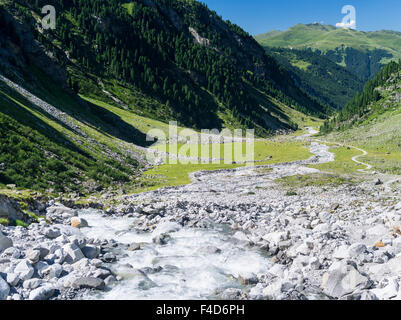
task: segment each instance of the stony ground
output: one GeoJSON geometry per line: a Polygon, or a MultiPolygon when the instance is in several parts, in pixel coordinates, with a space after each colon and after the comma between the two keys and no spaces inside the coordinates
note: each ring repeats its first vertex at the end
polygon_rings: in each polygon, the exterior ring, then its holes
{"type": "MultiPolygon", "coordinates": [[[[225,299],[401,299],[400,283],[401,279],[401,194],[399,187],[375,183],[376,177],[367,178],[366,173],[359,173],[366,178],[364,182],[352,185],[301,188],[292,193],[277,184],[274,179],[291,175],[317,173],[316,169],[307,168],[305,164],[333,161],[333,156],[324,145],[314,143],[311,148],[315,156],[310,160],[264,167],[251,167],[213,172],[197,172],[192,177],[193,183],[186,186],[167,188],[132,196],[120,197],[121,204],[102,214],[114,219],[131,218],[131,228],[138,232],[151,233],[166,221],[174,226],[155,236],[152,241],[155,251],[168,243],[171,235],[181,228],[208,228],[212,225],[227,225],[234,231],[231,237],[249,249],[259,248],[266,256],[267,266],[264,271],[240,273],[237,277],[243,287],[226,288],[218,297],[225,299]]],[[[91,239],[80,230],[87,230],[87,222],[78,216],[78,211],[51,202],[46,204],[46,219],[26,229],[22,227],[3,227],[0,231],[0,299],[79,299],[87,296],[88,291],[113,291],[124,285],[124,281],[111,271],[114,262],[125,257],[116,248],[132,251],[142,250],[141,245],[133,242],[130,246],[102,239],[91,239]]],[[[136,270],[143,280],[160,269],[136,270]]],[[[224,254],[220,248],[209,248],[215,255],[224,254]]]]}
{"type": "Polygon", "coordinates": [[[110,251],[119,244],[87,238],[80,232],[80,228],[87,226],[86,220],[77,217],[77,211],[52,202],[46,204],[46,219],[41,219],[39,223],[33,223],[27,229],[21,226],[15,227],[6,227],[0,226],[0,300],[19,300],[23,299],[36,300],[59,299],[72,299],[78,297],[88,290],[104,290],[118,280],[105,265],[116,260],[115,256],[110,251]]]}

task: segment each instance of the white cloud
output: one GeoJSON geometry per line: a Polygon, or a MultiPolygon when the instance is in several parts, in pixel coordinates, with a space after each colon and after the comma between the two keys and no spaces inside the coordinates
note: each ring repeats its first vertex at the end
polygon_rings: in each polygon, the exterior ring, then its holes
{"type": "Polygon", "coordinates": [[[350,21],[345,23],[345,22],[336,23],[336,27],[338,28],[351,29],[356,29],[356,21],[354,20],[350,20],[350,21]]]}

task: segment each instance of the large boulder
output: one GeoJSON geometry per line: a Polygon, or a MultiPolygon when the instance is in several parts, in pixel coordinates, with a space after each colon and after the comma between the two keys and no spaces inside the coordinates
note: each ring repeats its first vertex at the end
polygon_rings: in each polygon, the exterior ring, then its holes
{"type": "Polygon", "coordinates": [[[99,256],[100,252],[100,248],[96,246],[92,245],[88,245],[83,248],[82,247],[82,251],[86,258],[91,259],[97,258],[99,256]]]}
{"type": "Polygon", "coordinates": [[[68,244],[63,247],[64,254],[65,252],[65,255],[66,253],[64,262],[71,264],[75,263],[84,258],[84,255],[81,250],[77,245],[73,244],[68,244]]]}
{"type": "Polygon", "coordinates": [[[333,264],[330,268],[328,273],[323,276],[322,285],[323,292],[328,296],[334,298],[339,299],[345,296],[353,293],[358,290],[366,289],[370,288],[372,284],[371,280],[366,276],[361,274],[354,266],[350,265],[345,262],[338,262],[333,264]]]}
{"type": "Polygon", "coordinates": [[[12,220],[22,219],[23,215],[23,213],[19,208],[17,203],[5,196],[1,195],[0,196],[0,218],[6,218],[12,220]]]}
{"type": "Polygon", "coordinates": [[[6,281],[0,276],[0,300],[6,300],[9,294],[10,290],[10,288],[6,281]]]}
{"type": "Polygon", "coordinates": [[[30,292],[29,296],[29,300],[47,300],[51,298],[54,294],[55,293],[55,289],[51,286],[50,285],[47,285],[40,287],[30,292]]]}
{"type": "Polygon", "coordinates": [[[22,260],[16,267],[15,266],[14,273],[17,274],[20,279],[24,281],[27,280],[31,279],[34,273],[34,269],[30,263],[26,260],[22,260]]]}
{"type": "Polygon", "coordinates": [[[89,289],[104,290],[105,286],[105,282],[101,279],[93,277],[81,277],[83,278],[78,278],[73,281],[72,283],[72,287],[76,289],[89,289]]]}
{"type": "Polygon", "coordinates": [[[87,221],[85,219],[77,217],[74,217],[70,219],[71,223],[71,226],[77,228],[85,228],[89,226],[87,221]]]}
{"type": "Polygon", "coordinates": [[[9,238],[3,235],[0,230],[0,253],[1,253],[5,250],[13,246],[13,241],[9,238]]]}

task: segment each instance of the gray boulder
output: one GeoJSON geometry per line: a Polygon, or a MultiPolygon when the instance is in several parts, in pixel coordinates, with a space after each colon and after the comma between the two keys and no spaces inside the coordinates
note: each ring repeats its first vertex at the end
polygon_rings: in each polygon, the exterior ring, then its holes
{"type": "Polygon", "coordinates": [[[51,286],[49,285],[45,285],[47,286],[40,287],[33,290],[29,295],[29,300],[47,300],[51,298],[54,294],[55,293],[55,289],[51,286]]]}
{"type": "Polygon", "coordinates": [[[0,195],[0,218],[5,218],[13,220],[22,219],[23,214],[18,208],[17,204],[7,197],[0,195]]]}
{"type": "Polygon", "coordinates": [[[10,292],[10,288],[6,281],[0,276],[0,300],[6,300],[10,292]]]}
{"type": "Polygon", "coordinates": [[[73,281],[72,283],[72,287],[76,289],[89,289],[104,290],[105,286],[105,282],[102,280],[98,278],[92,277],[81,277],[83,278],[78,278],[73,281]]]}
{"type": "Polygon", "coordinates": [[[0,253],[9,248],[13,246],[13,241],[9,238],[5,236],[0,232],[0,253]]]}
{"type": "Polygon", "coordinates": [[[55,239],[61,235],[60,229],[52,227],[54,228],[52,228],[46,229],[44,235],[49,239],[55,239]]]}
{"type": "Polygon", "coordinates": [[[98,257],[100,253],[100,248],[96,246],[90,245],[88,245],[84,247],[83,246],[82,251],[85,257],[89,259],[93,259],[98,257]]]}
{"type": "Polygon", "coordinates": [[[351,265],[349,265],[345,262],[339,262],[333,264],[330,268],[328,273],[326,273],[323,277],[322,285],[323,291],[327,296],[334,298],[339,299],[347,295],[351,294],[357,290],[368,289],[373,284],[368,277],[363,275],[351,265]]]}

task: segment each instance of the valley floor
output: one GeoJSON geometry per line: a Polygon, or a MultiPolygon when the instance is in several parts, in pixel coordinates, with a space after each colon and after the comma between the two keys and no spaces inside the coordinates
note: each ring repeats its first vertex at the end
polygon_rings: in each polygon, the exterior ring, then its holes
{"type": "Polygon", "coordinates": [[[114,205],[105,210],[85,209],[69,209],[59,204],[48,203],[46,219],[54,222],[50,226],[43,220],[39,225],[33,224],[26,229],[19,227],[2,227],[2,233],[14,243],[0,255],[9,262],[0,266],[10,281],[5,292],[9,299],[47,298],[80,299],[306,299],[401,299],[399,269],[401,254],[401,197],[399,176],[373,174],[360,157],[361,151],[346,146],[326,145],[307,134],[293,138],[296,142],[308,146],[312,157],[305,160],[254,166],[246,166],[215,171],[198,171],[190,174],[191,184],[172,186],[138,194],[117,196],[114,205]],[[42,252],[39,247],[48,251],[48,255],[33,257],[32,250],[42,252]],[[12,282],[14,275],[21,278],[22,282],[12,282]],[[72,222],[82,230],[67,227],[72,222]]]}
{"type": "MultiPolygon", "coordinates": [[[[94,212],[81,212],[81,216],[93,224],[93,228],[82,230],[88,236],[117,240],[122,245],[115,252],[121,260],[112,266],[114,272],[125,279],[105,294],[83,296],[87,298],[128,299],[156,299],[166,297],[173,299],[221,298],[226,299],[375,299],[401,298],[398,292],[398,267],[400,256],[401,196],[399,185],[375,185],[376,178],[366,176],[369,166],[356,177],[345,179],[308,167],[328,164],[334,160],[334,154],[329,152],[329,147],[312,141],[311,151],[314,155],[311,159],[284,164],[241,168],[211,172],[198,172],[191,175],[192,184],[162,189],[152,192],[120,198],[123,204],[114,209],[120,219],[94,212]],[[295,185],[290,182],[294,175],[299,181],[295,185]],[[126,249],[134,245],[136,250],[132,252],[126,249]],[[144,272],[138,277],[138,269],[144,272]]],[[[384,180],[390,182],[389,177],[380,176],[384,180]]]]}

